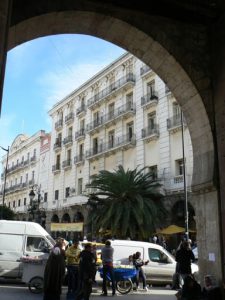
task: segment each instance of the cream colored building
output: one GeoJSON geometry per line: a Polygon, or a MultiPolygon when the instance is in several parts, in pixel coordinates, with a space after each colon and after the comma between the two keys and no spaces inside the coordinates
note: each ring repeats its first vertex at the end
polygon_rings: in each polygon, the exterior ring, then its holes
{"type": "MultiPolygon", "coordinates": [[[[22,150],[17,150],[14,146],[19,137],[15,141],[10,150],[10,160],[9,167],[16,163],[21,161],[21,157],[27,155],[26,151],[30,153],[36,149],[37,163],[33,165],[29,163],[26,169],[17,168],[15,173],[10,171],[7,177],[7,184],[6,203],[19,212],[26,212],[25,199],[31,186],[8,193],[8,189],[12,188],[27,177],[41,187],[41,193],[45,194],[43,204],[47,215],[46,228],[50,231],[50,222],[85,222],[87,215],[86,204],[88,191],[86,187],[92,176],[105,169],[111,171],[115,170],[118,165],[123,165],[125,169],[132,169],[147,166],[164,186],[167,197],[166,205],[172,214],[168,217],[172,223],[179,214],[183,221],[184,194],[181,113],[179,106],[163,81],[147,66],[128,52],[119,58],[69,95],[54,105],[49,114],[52,119],[51,146],[44,156],[40,150],[41,135],[37,135],[19,144],[22,150]],[[19,201],[24,205],[18,206],[19,201]]],[[[184,121],[184,145],[187,189],[190,191],[192,172],[192,147],[189,133],[184,121]]],[[[89,230],[85,228],[83,234],[89,230]]]]}
{"type": "MultiPolygon", "coordinates": [[[[125,168],[133,169],[137,166],[142,167],[147,166],[164,185],[169,200],[166,204],[169,210],[173,210],[175,216],[183,211],[184,196],[182,139],[181,122],[181,111],[175,99],[161,79],[147,66],[128,52],[59,102],[50,110],[49,114],[52,119],[52,152],[51,159],[52,171],[49,182],[49,196],[48,209],[52,211],[50,221],[59,221],[72,222],[77,219],[81,221],[86,218],[85,204],[87,199],[84,195],[91,191],[86,191],[86,185],[93,175],[104,169],[112,171],[120,164],[125,168]]],[[[192,173],[192,147],[189,133],[184,121],[184,144],[187,186],[190,191],[192,173]]]]}
{"type": "Polygon", "coordinates": [[[2,159],[2,169],[3,171],[1,175],[1,204],[4,198],[4,204],[11,208],[17,215],[17,218],[25,220],[33,219],[33,216],[29,213],[30,203],[29,193],[33,188],[35,195],[35,200],[38,200],[38,196],[39,194],[40,205],[40,209],[47,209],[48,191],[49,165],[51,138],[51,135],[40,129],[37,133],[30,137],[23,134],[17,136],[9,149],[6,177],[5,176],[6,163],[7,159],[7,153],[2,159]],[[5,197],[2,197],[4,193],[5,197]]]}

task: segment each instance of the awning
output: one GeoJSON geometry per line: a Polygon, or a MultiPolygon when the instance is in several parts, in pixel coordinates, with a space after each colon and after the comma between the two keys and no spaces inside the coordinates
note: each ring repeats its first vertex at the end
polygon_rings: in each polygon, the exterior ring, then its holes
{"type": "MultiPolygon", "coordinates": [[[[174,234],[183,233],[185,232],[185,228],[177,226],[178,225],[171,225],[161,230],[157,231],[157,234],[171,235],[174,234]]],[[[190,232],[194,232],[196,231],[190,230],[188,231],[190,232]]]]}
{"type": "Polygon", "coordinates": [[[53,233],[53,231],[66,232],[66,231],[71,232],[82,232],[83,230],[83,222],[79,222],[81,223],[51,223],[51,229],[50,229],[53,233]]]}

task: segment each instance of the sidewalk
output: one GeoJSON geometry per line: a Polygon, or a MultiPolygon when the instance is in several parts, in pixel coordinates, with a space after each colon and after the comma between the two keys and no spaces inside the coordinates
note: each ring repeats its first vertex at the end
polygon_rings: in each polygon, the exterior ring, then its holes
{"type": "MultiPolygon", "coordinates": [[[[123,297],[124,300],[127,300],[132,298],[132,300],[176,300],[175,294],[177,292],[167,288],[150,288],[147,292],[143,290],[137,291],[133,291],[125,295],[123,295],[117,292],[117,297],[123,297]]],[[[97,300],[111,298],[111,290],[109,290],[109,294],[108,297],[104,297],[100,296],[101,292],[101,288],[93,288],[93,291],[90,297],[90,300],[92,299],[97,300]]],[[[63,288],[63,293],[61,297],[61,300],[76,300],[73,298],[67,298],[66,295],[67,290],[63,288]]]]}

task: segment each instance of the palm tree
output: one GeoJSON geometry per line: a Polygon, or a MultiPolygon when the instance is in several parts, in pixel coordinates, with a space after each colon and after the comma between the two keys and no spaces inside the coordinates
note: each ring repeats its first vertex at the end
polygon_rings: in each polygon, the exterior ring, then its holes
{"type": "Polygon", "coordinates": [[[117,171],[111,172],[104,170],[94,177],[88,187],[96,189],[98,191],[89,195],[88,205],[91,207],[89,219],[96,232],[103,231],[110,231],[112,236],[115,236],[119,238],[124,238],[128,237],[132,238],[145,239],[149,237],[155,230],[165,216],[166,211],[162,203],[163,194],[159,182],[152,180],[152,173],[148,172],[144,174],[146,168],[130,170],[125,171],[123,166],[119,166],[117,171]]]}

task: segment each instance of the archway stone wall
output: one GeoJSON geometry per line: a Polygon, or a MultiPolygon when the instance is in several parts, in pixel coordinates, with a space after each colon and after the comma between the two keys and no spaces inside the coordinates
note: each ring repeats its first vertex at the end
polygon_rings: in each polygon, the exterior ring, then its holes
{"type": "Polygon", "coordinates": [[[28,19],[10,28],[9,41],[9,49],[32,39],[52,34],[75,33],[92,35],[104,39],[122,47],[136,56],[151,67],[166,83],[181,106],[190,132],[193,147],[194,161],[193,188],[196,192],[196,197],[193,197],[197,217],[197,227],[201,236],[200,250],[204,247],[216,255],[216,262],[211,262],[207,258],[199,263],[205,264],[200,269],[209,272],[213,272],[220,281],[222,277],[221,270],[220,239],[219,230],[217,192],[214,183],[215,166],[214,145],[212,132],[213,126],[213,120],[209,117],[213,111],[210,86],[211,82],[208,67],[209,63],[207,55],[203,56],[207,43],[206,34],[202,27],[194,27],[183,24],[177,27],[175,22],[149,16],[145,22],[136,15],[134,19],[126,20],[126,17],[122,15],[117,18],[93,12],[67,11],[68,12],[51,13],[28,19]],[[213,236],[214,245],[208,240],[208,232],[200,228],[210,228],[210,236],[213,236]],[[186,40],[179,43],[185,34],[186,40]],[[210,218],[206,218],[210,212],[210,218]],[[199,64],[196,64],[199,58],[199,64]]]}

